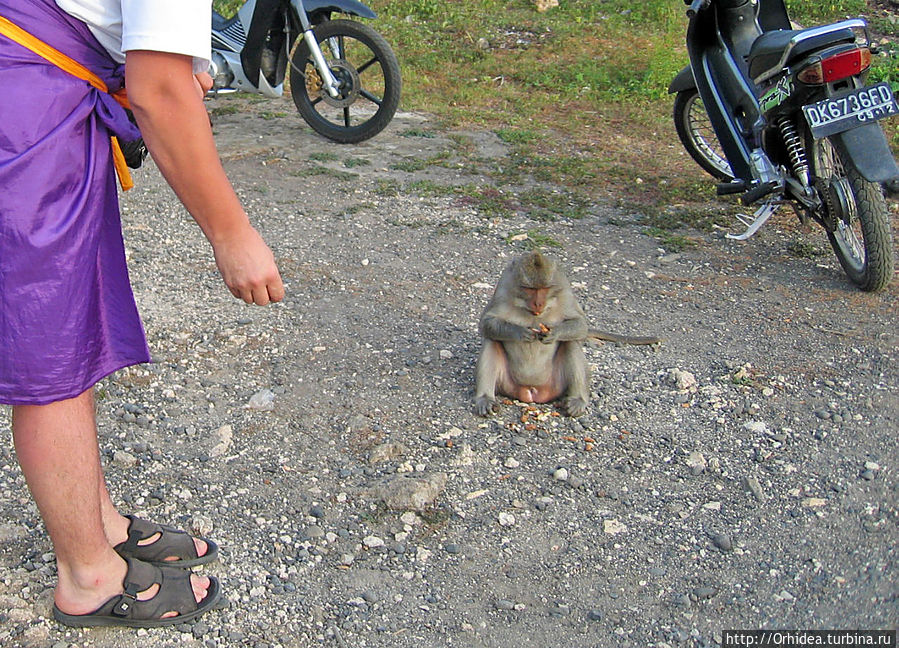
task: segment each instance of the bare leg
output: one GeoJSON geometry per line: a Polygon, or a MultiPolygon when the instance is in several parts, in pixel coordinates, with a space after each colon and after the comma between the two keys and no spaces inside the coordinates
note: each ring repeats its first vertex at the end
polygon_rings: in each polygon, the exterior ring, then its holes
{"type": "MultiPolygon", "coordinates": [[[[103,481],[96,435],[92,389],[77,397],[41,406],[17,406],[13,408],[13,431],[17,457],[56,551],[59,581],[55,593],[55,602],[62,611],[71,614],[83,614],[93,611],[114,595],[121,593],[126,566],[110,544],[104,525],[104,508],[115,511],[103,481]]],[[[210,580],[192,576],[194,592],[198,602],[205,597],[210,580]]],[[[139,598],[151,598],[156,592],[149,590],[139,598]]],[[[114,516],[107,510],[107,516],[115,526],[114,516]]]]}
{"type": "MultiPolygon", "coordinates": [[[[98,483],[99,483],[99,499],[104,529],[110,545],[114,547],[127,539],[128,535],[129,520],[120,514],[111,500],[101,468],[98,483]]],[[[194,538],[194,543],[198,556],[203,556],[207,549],[206,543],[199,539],[194,538]]],[[[158,533],[138,542],[139,545],[151,544],[159,539],[158,533]]],[[[171,556],[169,560],[176,560],[177,556],[171,556]]]]}

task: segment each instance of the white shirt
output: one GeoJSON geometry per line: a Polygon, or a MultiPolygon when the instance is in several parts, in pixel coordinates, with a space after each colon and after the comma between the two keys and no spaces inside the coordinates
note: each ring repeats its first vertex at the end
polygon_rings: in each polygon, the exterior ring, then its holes
{"type": "Polygon", "coordinates": [[[152,50],[193,56],[193,68],[195,73],[208,71],[211,54],[211,0],[55,0],[57,5],[67,13],[85,22],[99,42],[118,63],[125,63],[125,52],[132,50],[152,50]]]}

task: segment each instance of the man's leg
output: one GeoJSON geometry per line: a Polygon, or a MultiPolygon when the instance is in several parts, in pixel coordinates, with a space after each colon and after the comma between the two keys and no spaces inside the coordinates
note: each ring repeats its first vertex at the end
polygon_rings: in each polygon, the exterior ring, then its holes
{"type": "MultiPolygon", "coordinates": [[[[102,483],[102,473],[97,442],[92,389],[77,397],[41,406],[17,406],[13,408],[13,431],[17,457],[53,544],[57,559],[59,581],[55,594],[56,605],[65,613],[82,614],[93,611],[114,595],[121,593],[126,566],[110,544],[104,527],[103,508],[111,505],[102,483]]],[[[192,580],[195,596],[198,602],[205,596],[210,580],[193,575],[192,580]]],[[[156,592],[149,590],[139,598],[151,598],[156,592]]]]}

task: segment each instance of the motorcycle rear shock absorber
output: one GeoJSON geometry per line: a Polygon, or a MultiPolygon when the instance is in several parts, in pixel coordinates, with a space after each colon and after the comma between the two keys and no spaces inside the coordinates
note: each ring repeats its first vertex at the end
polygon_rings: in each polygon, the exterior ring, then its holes
{"type": "Polygon", "coordinates": [[[804,187],[809,187],[810,183],[809,166],[807,158],[800,138],[796,127],[792,120],[788,115],[784,114],[777,118],[776,123],[779,129],[788,153],[794,174],[804,187]]]}

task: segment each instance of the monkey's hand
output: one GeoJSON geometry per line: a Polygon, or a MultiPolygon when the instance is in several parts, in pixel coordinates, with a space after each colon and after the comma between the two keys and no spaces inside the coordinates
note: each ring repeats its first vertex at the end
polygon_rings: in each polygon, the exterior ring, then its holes
{"type": "Polygon", "coordinates": [[[537,339],[537,334],[535,330],[508,321],[497,317],[484,317],[480,324],[480,332],[485,338],[501,342],[531,342],[537,339]]]}
{"type": "Polygon", "coordinates": [[[498,409],[498,402],[485,396],[482,396],[475,399],[474,406],[474,411],[476,415],[483,417],[487,417],[495,413],[498,409]]]}
{"type": "Polygon", "coordinates": [[[529,329],[534,332],[535,340],[539,341],[542,343],[548,343],[555,340],[551,336],[551,329],[544,324],[545,323],[540,323],[537,327],[529,329]]]}

